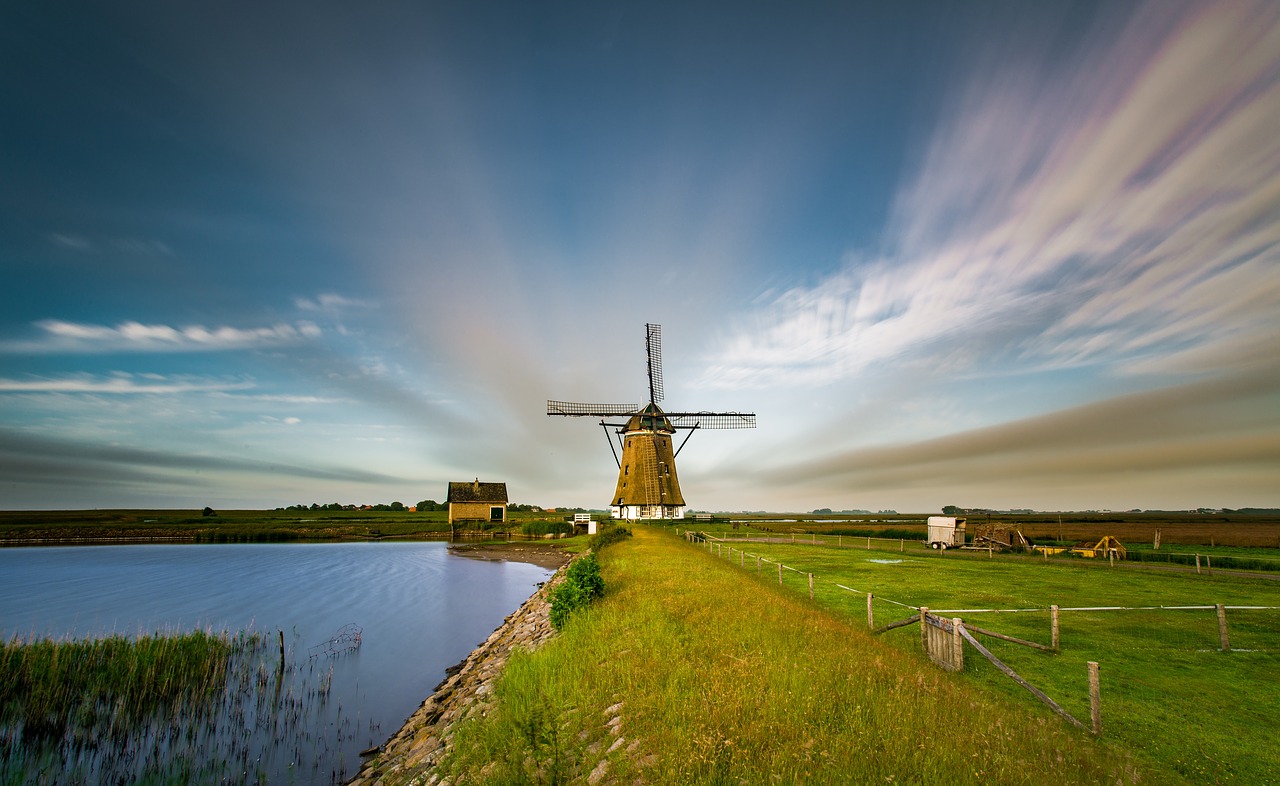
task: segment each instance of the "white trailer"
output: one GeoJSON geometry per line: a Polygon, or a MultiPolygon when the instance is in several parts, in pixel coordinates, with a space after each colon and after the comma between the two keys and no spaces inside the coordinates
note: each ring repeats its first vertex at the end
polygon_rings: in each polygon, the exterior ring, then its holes
{"type": "Polygon", "coordinates": [[[929,516],[928,521],[928,530],[927,545],[934,549],[946,549],[952,547],[962,547],[965,542],[965,533],[966,519],[962,518],[941,516],[929,516]]]}

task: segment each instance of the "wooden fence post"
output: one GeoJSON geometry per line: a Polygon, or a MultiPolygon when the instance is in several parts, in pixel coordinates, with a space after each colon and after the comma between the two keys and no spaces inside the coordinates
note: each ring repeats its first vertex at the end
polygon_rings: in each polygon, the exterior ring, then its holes
{"type": "Polygon", "coordinates": [[[816,533],[811,533],[811,545],[816,545],[816,533]]]}
{"type": "Polygon", "coordinates": [[[1201,567],[1200,556],[1198,553],[1195,555],[1196,567],[1196,573],[1199,575],[1201,572],[1201,567]]]}
{"type": "Polygon", "coordinates": [[[759,578],[761,574],[761,559],[759,555],[756,557],[757,576],[759,578]]]}
{"type": "Polygon", "coordinates": [[[780,563],[778,563],[778,582],[780,586],[783,584],[783,565],[780,563]]]}
{"type": "Polygon", "coordinates": [[[874,630],[875,626],[874,624],[873,601],[874,596],[873,593],[867,593],[867,620],[869,629],[874,630]]]}
{"type": "Polygon", "coordinates": [[[744,567],[745,563],[745,551],[740,549],[739,551],[740,555],[740,567],[744,567]]]}
{"type": "Polygon", "coordinates": [[[809,596],[811,601],[814,599],[814,573],[808,573],[809,596]]]}
{"type": "Polygon", "coordinates": [[[929,642],[927,627],[928,607],[920,607],[920,614],[921,636],[922,648],[926,656],[930,655],[928,640],[929,642]]]}
{"type": "Polygon", "coordinates": [[[1226,619],[1225,608],[1223,604],[1216,604],[1216,608],[1218,623],[1221,650],[1224,652],[1230,652],[1230,647],[1227,623],[1226,619]]]}
{"type": "Polygon", "coordinates": [[[1051,644],[1052,648],[1055,652],[1059,651],[1059,606],[1055,604],[1051,606],[1051,644]]]}
{"type": "Polygon", "coordinates": [[[953,648],[953,665],[956,672],[963,671],[964,667],[963,640],[961,631],[962,619],[953,617],[952,622],[953,648]]]}
{"type": "Polygon", "coordinates": [[[1101,718],[1099,668],[1098,662],[1088,661],[1089,687],[1091,719],[1092,731],[1094,735],[1100,735],[1102,730],[1101,718]]]}
{"type": "Polygon", "coordinates": [[[871,538],[869,535],[867,538],[867,549],[870,550],[871,548],[871,538]]]}
{"type": "Polygon", "coordinates": [[[905,539],[903,538],[904,539],[900,539],[900,552],[904,552],[905,550],[905,539]]]}
{"type": "Polygon", "coordinates": [[[1153,550],[1158,551],[1160,547],[1161,535],[1161,531],[1158,527],[1155,531],[1153,545],[1153,550]]]}

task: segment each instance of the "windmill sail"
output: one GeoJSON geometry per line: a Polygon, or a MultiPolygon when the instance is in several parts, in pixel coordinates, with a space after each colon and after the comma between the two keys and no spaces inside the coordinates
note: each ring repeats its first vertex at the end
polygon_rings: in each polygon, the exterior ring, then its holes
{"type": "Polygon", "coordinates": [[[643,407],[633,404],[601,404],[581,403],[547,400],[547,415],[602,417],[624,416],[633,414],[639,411],[643,407]]]}
{"type": "Polygon", "coordinates": [[[664,398],[661,356],[661,326],[654,324],[646,324],[646,347],[648,362],[647,364],[650,396],[650,404],[659,402],[664,398]]]}

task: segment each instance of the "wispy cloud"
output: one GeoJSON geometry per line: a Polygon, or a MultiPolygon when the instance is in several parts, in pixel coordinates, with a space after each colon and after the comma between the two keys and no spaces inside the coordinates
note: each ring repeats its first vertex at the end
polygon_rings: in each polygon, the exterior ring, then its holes
{"type": "Polygon", "coordinates": [[[1120,370],[1155,372],[1185,370],[1188,357],[1215,357],[1214,368],[1257,367],[1280,328],[1280,139],[1274,119],[1280,116],[1280,12],[1273,3],[1194,4],[1185,18],[1171,20],[1168,4],[1152,3],[1100,49],[1090,47],[1056,73],[1029,78],[1007,61],[975,74],[936,130],[917,177],[899,196],[888,255],[850,255],[840,270],[811,286],[795,287],[769,298],[727,341],[709,366],[703,384],[735,386],[832,382],[884,363],[924,363],[956,370],[1010,363],[1056,367],[1098,363],[1120,370]]]}
{"type": "Polygon", "coordinates": [[[354,466],[343,466],[318,462],[294,463],[244,458],[240,456],[158,450],[121,445],[108,445],[28,434],[18,430],[0,428],[0,468],[26,474],[25,466],[46,465],[59,467],[58,473],[38,472],[32,474],[63,485],[96,478],[144,479],[180,475],[183,483],[204,484],[204,480],[190,477],[191,473],[208,472],[229,475],[277,475],[286,477],[354,483],[405,483],[406,479],[354,466]]]}
{"type": "Polygon", "coordinates": [[[130,320],[111,326],[48,319],[33,324],[43,334],[33,339],[0,341],[0,353],[43,353],[196,352],[238,350],[294,344],[321,337],[322,330],[313,322],[278,323],[267,327],[245,328],[226,326],[210,328],[199,325],[177,327],[163,324],[146,324],[130,320]]]}
{"type": "Polygon", "coordinates": [[[776,469],[745,468],[747,473],[762,473],[762,483],[880,493],[913,488],[981,488],[995,476],[1000,479],[1005,497],[1031,496],[1042,489],[1067,486],[1100,487],[1119,481],[1131,485],[1130,503],[1145,496],[1151,486],[1170,486],[1173,472],[1185,471],[1201,475],[1195,493],[1203,495],[1205,479],[1224,472],[1252,479],[1280,473],[1280,429],[1274,421],[1274,406],[1280,384],[1272,374],[1251,373],[1125,396],[1042,415],[907,444],[879,446],[842,451],[776,469]]]}
{"type": "Polygon", "coordinates": [[[53,245],[62,249],[86,253],[107,250],[130,254],[169,255],[173,252],[168,244],[163,241],[156,239],[129,237],[90,237],[79,233],[57,232],[46,235],[46,239],[53,245]]]}
{"type": "Polygon", "coordinates": [[[100,376],[85,374],[73,374],[54,378],[46,377],[31,377],[24,379],[0,378],[0,393],[70,393],[128,395],[168,395],[198,393],[223,393],[253,389],[256,384],[250,381],[213,380],[190,377],[167,377],[159,375],[136,375],[125,373],[117,373],[107,376],[100,376]]]}
{"type": "Polygon", "coordinates": [[[332,293],[323,293],[311,298],[307,297],[295,297],[294,302],[295,307],[300,311],[317,312],[335,312],[353,309],[369,309],[376,308],[377,303],[369,299],[351,298],[343,295],[332,293]]]}

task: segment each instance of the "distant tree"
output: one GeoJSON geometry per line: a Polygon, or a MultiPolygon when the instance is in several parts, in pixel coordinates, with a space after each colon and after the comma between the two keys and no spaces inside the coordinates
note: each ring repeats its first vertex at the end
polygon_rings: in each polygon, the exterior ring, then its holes
{"type": "Polygon", "coordinates": [[[390,504],[389,509],[393,511],[405,511],[405,506],[400,501],[394,501],[390,504]]]}
{"type": "Polygon", "coordinates": [[[942,507],[942,513],[945,515],[958,515],[963,513],[963,509],[954,505],[947,505],[942,507]]]}
{"type": "Polygon", "coordinates": [[[212,517],[217,515],[213,509],[209,507],[205,507],[202,512],[202,516],[207,517],[212,517]]]}
{"type": "Polygon", "coordinates": [[[440,504],[433,500],[425,500],[418,503],[416,507],[418,512],[430,512],[443,509],[440,504]]]}
{"type": "Polygon", "coordinates": [[[831,514],[833,509],[827,508],[822,508],[820,509],[816,509],[811,513],[816,514],[831,514]]]}

